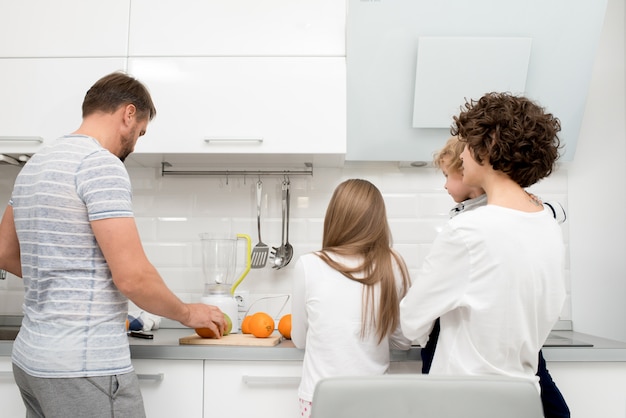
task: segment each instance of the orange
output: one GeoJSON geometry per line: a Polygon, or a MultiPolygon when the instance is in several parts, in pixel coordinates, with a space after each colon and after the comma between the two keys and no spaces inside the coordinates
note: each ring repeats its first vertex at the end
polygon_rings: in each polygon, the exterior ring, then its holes
{"type": "MultiPolygon", "coordinates": [[[[195,331],[200,337],[205,338],[218,338],[218,337],[211,329],[207,328],[195,328],[195,331]]],[[[230,318],[227,314],[224,314],[225,320],[227,325],[225,330],[223,334],[224,336],[229,335],[232,330],[232,322],[230,318]]]]}
{"type": "Polygon", "coordinates": [[[218,335],[208,328],[196,328],[195,331],[200,337],[205,338],[218,338],[218,335]]]}
{"type": "Polygon", "coordinates": [[[252,317],[251,315],[246,315],[243,319],[241,325],[241,330],[243,334],[250,334],[251,332],[249,328],[250,321],[252,317]]]}
{"type": "Polygon", "coordinates": [[[285,314],[279,321],[278,325],[278,329],[280,333],[284,338],[291,339],[291,327],[292,329],[291,322],[291,314],[285,314]]]}
{"type": "Polygon", "coordinates": [[[255,337],[260,338],[265,338],[269,336],[273,333],[275,324],[273,318],[269,314],[262,312],[256,312],[252,317],[249,322],[249,327],[250,331],[255,337]]]}

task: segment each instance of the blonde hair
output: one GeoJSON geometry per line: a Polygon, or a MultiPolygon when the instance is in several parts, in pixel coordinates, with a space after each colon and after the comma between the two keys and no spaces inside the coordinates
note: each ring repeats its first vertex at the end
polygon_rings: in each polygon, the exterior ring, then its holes
{"type": "Polygon", "coordinates": [[[462,168],[462,161],[460,156],[464,149],[466,144],[459,140],[458,136],[451,136],[447,141],[443,148],[434,154],[433,165],[440,169],[445,169],[456,172],[460,172],[462,168]]]}
{"type": "Polygon", "coordinates": [[[350,179],[340,184],[333,193],[325,215],[322,248],[316,254],[330,266],[348,278],[364,284],[361,337],[363,338],[370,329],[374,329],[380,342],[399,326],[399,302],[408,290],[411,281],[403,258],[391,248],[391,233],[388,225],[384,201],[381,193],[371,182],[360,179],[350,179]],[[355,267],[349,267],[331,258],[329,252],[342,256],[357,256],[362,258],[362,263],[355,267]],[[380,283],[380,296],[377,312],[371,307],[375,304],[373,287],[380,283]],[[396,289],[394,264],[398,266],[402,277],[402,289],[396,289]]]}

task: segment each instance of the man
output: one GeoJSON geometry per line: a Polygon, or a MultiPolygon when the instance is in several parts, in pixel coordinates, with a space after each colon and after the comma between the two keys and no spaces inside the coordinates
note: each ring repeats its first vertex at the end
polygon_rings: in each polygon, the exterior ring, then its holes
{"type": "Polygon", "coordinates": [[[200,304],[184,304],[167,287],[144,253],[132,212],[130,180],[122,161],[133,151],[138,138],[144,134],[156,111],[147,89],[138,81],[118,71],[101,78],[88,90],[83,103],[83,121],[77,131],[59,139],[33,156],[16,178],[13,194],[0,224],[0,267],[22,278],[25,286],[24,315],[21,330],[14,344],[12,357],[15,378],[21,392],[29,416],[61,417],[80,416],[145,416],[137,379],[132,367],[125,325],[127,314],[127,298],[146,311],[178,321],[191,328],[210,328],[221,337],[226,325],[224,316],[217,307],[200,304]]]}

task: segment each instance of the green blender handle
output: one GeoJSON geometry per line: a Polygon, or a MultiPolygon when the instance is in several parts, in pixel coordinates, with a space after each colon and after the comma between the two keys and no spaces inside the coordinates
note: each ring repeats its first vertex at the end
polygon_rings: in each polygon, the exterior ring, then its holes
{"type": "Polygon", "coordinates": [[[251,250],[252,244],[250,236],[246,234],[236,234],[237,238],[243,238],[247,240],[246,247],[246,267],[244,271],[240,277],[234,283],[231,288],[230,293],[234,296],[235,291],[238,286],[243,280],[249,272],[251,268],[251,250]]]}

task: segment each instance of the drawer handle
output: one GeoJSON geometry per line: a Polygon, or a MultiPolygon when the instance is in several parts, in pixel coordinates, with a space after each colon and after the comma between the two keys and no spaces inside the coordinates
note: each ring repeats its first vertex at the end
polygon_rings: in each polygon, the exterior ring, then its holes
{"type": "Polygon", "coordinates": [[[137,374],[137,378],[140,380],[146,381],[150,381],[159,382],[164,380],[164,373],[157,373],[155,374],[137,374]]]}
{"type": "Polygon", "coordinates": [[[36,142],[41,143],[43,142],[43,138],[38,136],[0,136],[0,141],[3,142],[36,142]]]}
{"type": "Polygon", "coordinates": [[[241,144],[258,144],[258,145],[262,144],[264,139],[261,137],[234,137],[220,136],[218,137],[205,137],[204,141],[208,144],[228,145],[240,143],[241,144]]]}
{"type": "Polygon", "coordinates": [[[243,383],[250,386],[298,386],[300,382],[301,378],[300,376],[253,376],[243,375],[242,378],[243,383]]]}

